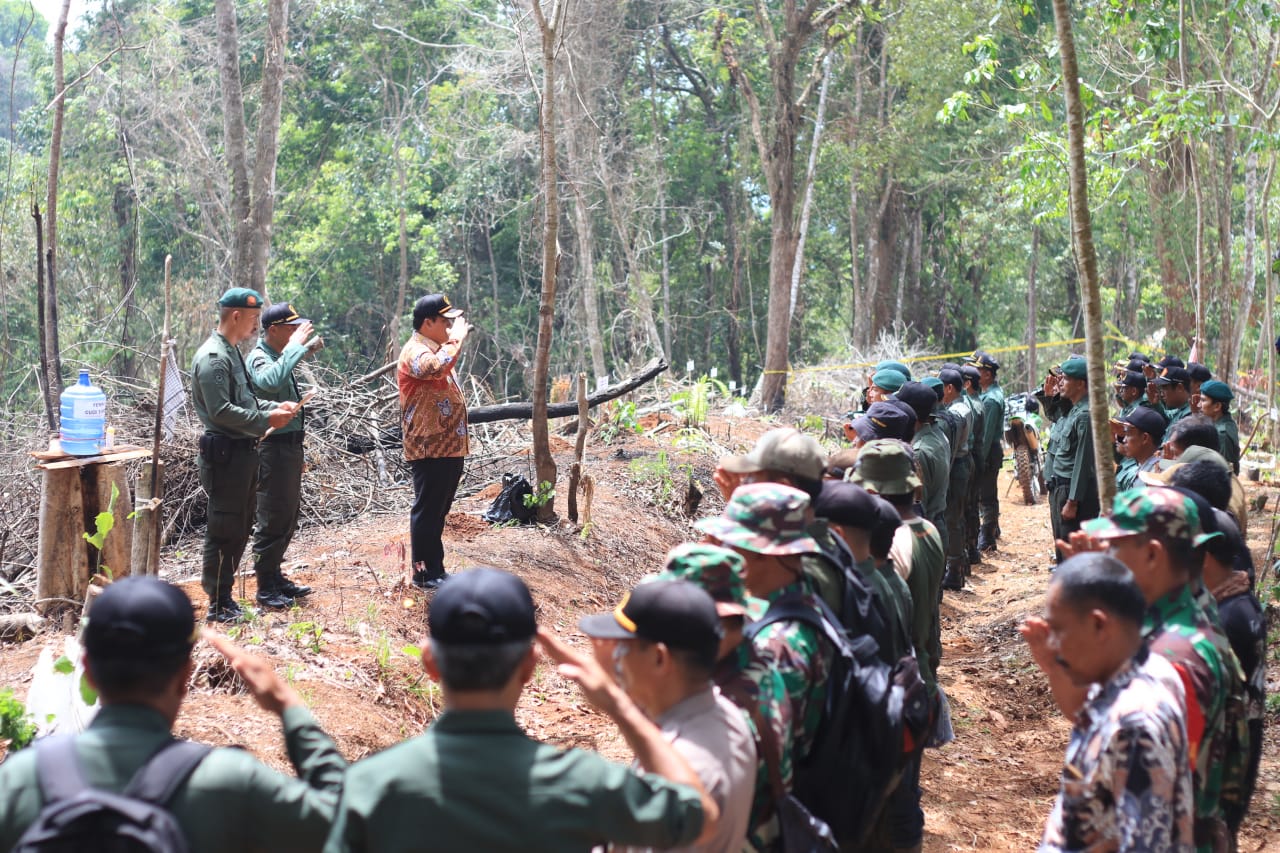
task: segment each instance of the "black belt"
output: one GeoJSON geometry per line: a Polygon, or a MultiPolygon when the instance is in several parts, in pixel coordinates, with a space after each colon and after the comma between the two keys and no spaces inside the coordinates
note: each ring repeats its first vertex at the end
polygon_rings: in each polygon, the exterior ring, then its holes
{"type": "Polygon", "coordinates": [[[296,444],[302,444],[304,440],[304,432],[300,430],[284,433],[277,433],[267,436],[261,440],[265,443],[296,444]]]}
{"type": "Polygon", "coordinates": [[[224,434],[212,432],[207,432],[203,435],[207,437],[215,437],[219,440],[236,449],[255,449],[259,440],[251,437],[234,438],[224,434]]]}

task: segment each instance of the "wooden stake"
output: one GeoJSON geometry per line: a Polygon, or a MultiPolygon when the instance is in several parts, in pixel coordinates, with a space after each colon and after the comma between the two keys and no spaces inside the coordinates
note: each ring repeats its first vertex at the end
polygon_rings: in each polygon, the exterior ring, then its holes
{"type": "Polygon", "coordinates": [[[569,521],[575,524],[578,520],[577,493],[582,471],[585,443],[589,422],[586,373],[579,372],[577,379],[577,397],[578,419],[574,461],[571,466],[568,487],[567,510],[569,521]]]}
{"type": "Polygon", "coordinates": [[[159,495],[152,495],[153,470],[148,465],[140,470],[135,488],[131,565],[133,574],[154,576],[158,574],[158,558],[162,532],[161,515],[158,502],[152,498],[163,498],[163,462],[156,462],[160,469],[154,479],[160,491],[159,495]]]}

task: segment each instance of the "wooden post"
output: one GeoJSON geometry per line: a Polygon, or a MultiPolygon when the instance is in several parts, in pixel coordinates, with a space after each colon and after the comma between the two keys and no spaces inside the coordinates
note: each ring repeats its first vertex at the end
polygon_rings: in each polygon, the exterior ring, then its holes
{"type": "Polygon", "coordinates": [[[77,602],[83,599],[88,580],[87,545],[84,539],[84,502],[79,467],[44,470],[40,507],[37,558],[37,597],[41,602],[37,609],[43,614],[63,603],[52,599],[67,599],[77,602]]]}
{"type": "Polygon", "coordinates": [[[578,521],[577,493],[582,474],[582,466],[587,432],[589,423],[586,373],[579,373],[577,380],[577,395],[578,417],[577,433],[575,445],[575,457],[570,470],[567,501],[568,518],[573,524],[578,521]]]}
{"type": "Polygon", "coordinates": [[[160,507],[158,501],[153,509],[151,486],[154,481],[159,494],[154,497],[162,498],[164,490],[163,462],[155,462],[156,470],[154,478],[151,466],[144,466],[140,471],[135,486],[133,531],[130,563],[134,574],[156,576],[158,572],[160,539],[162,529],[160,507]]]}
{"type": "Polygon", "coordinates": [[[114,525],[104,541],[97,567],[106,567],[112,580],[130,575],[133,531],[128,519],[130,511],[130,490],[127,476],[123,466],[115,464],[97,464],[80,469],[84,474],[84,492],[90,503],[86,530],[93,533],[93,520],[97,513],[107,511],[108,506],[112,506],[114,525]],[[113,484],[117,491],[114,505],[110,504],[113,484]]]}

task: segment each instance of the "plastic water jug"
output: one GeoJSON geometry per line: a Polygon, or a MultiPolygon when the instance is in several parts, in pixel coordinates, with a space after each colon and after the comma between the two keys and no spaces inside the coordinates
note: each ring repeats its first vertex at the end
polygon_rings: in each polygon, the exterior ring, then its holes
{"type": "Polygon", "coordinates": [[[91,384],[88,369],[80,369],[78,383],[66,389],[60,397],[60,441],[62,450],[67,454],[79,456],[97,455],[102,452],[105,435],[106,397],[100,388],[91,384]]]}

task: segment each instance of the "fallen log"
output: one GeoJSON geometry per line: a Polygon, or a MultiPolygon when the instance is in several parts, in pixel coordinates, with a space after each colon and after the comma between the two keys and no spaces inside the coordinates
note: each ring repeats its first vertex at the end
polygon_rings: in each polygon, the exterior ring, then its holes
{"type": "MultiPolygon", "coordinates": [[[[659,358],[651,361],[636,375],[618,384],[608,387],[589,396],[587,400],[587,408],[592,408],[633,391],[668,369],[667,363],[659,358]]],[[[532,419],[533,407],[532,402],[519,402],[477,407],[468,410],[468,422],[472,424],[486,423],[503,420],[532,419]]],[[[578,404],[575,400],[547,406],[547,418],[562,418],[578,415],[578,404]]]]}
{"type": "Polygon", "coordinates": [[[20,641],[35,634],[45,623],[45,619],[36,613],[16,613],[18,614],[0,615],[0,640],[16,640],[20,641]]]}

